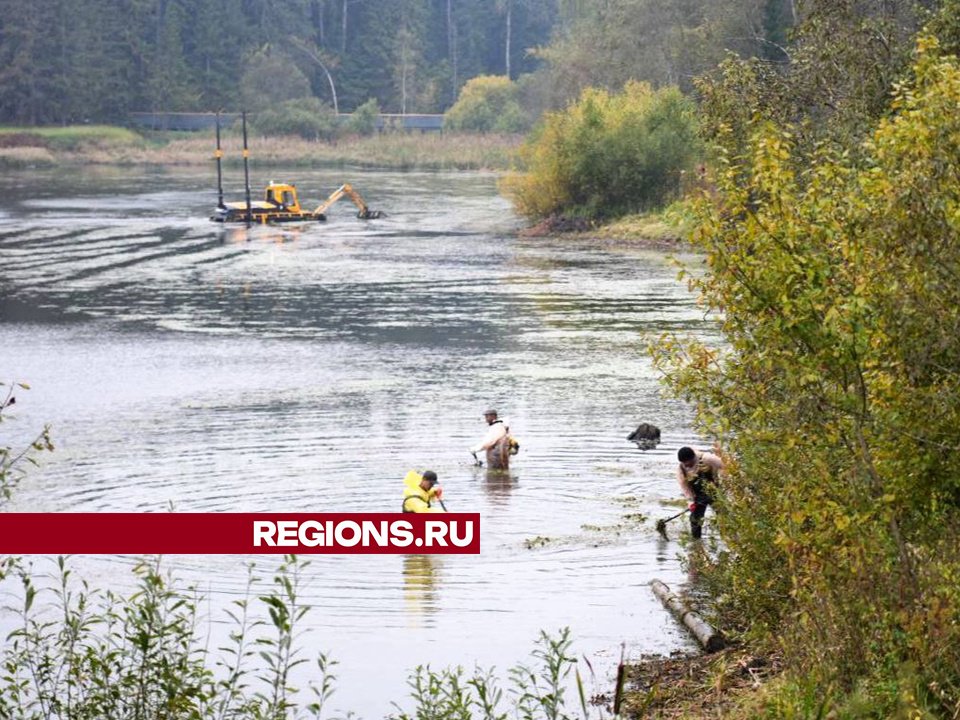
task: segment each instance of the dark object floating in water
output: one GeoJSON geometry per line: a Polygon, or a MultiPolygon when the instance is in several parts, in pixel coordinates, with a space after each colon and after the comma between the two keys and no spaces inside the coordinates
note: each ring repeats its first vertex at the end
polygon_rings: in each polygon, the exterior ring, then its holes
{"type": "Polygon", "coordinates": [[[647,423],[642,423],[629,435],[627,436],[627,440],[635,443],[640,450],[649,450],[654,448],[660,443],[661,435],[660,429],[654,425],[647,423]]]}

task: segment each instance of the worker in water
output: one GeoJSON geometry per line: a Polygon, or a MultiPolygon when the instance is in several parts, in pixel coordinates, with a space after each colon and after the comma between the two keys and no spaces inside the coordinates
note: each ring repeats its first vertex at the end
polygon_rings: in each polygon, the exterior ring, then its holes
{"type": "Polygon", "coordinates": [[[469,449],[477,465],[482,465],[482,461],[477,458],[477,452],[486,451],[486,461],[489,469],[507,469],[509,465],[510,446],[509,437],[509,429],[504,421],[498,417],[497,409],[489,409],[484,412],[483,417],[488,426],[487,432],[479,444],[469,449]]]}
{"type": "Polygon", "coordinates": [[[722,460],[716,455],[706,452],[698,452],[689,447],[681,447],[678,452],[678,461],[677,478],[681,489],[689,503],[691,534],[693,538],[701,538],[703,518],[707,508],[713,501],[712,493],[719,482],[719,474],[723,467],[722,460]]]}
{"type": "Polygon", "coordinates": [[[442,501],[442,489],[438,484],[438,478],[436,473],[430,470],[420,473],[411,469],[404,478],[404,496],[402,506],[402,513],[433,513],[444,512],[442,501]],[[434,499],[439,503],[441,507],[436,507],[431,504],[434,499]]]}

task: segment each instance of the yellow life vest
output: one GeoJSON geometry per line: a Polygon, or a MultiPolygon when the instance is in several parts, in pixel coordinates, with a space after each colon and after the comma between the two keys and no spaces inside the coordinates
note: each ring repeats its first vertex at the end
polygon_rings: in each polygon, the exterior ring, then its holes
{"type": "Polygon", "coordinates": [[[424,491],[420,485],[423,479],[422,474],[414,470],[410,470],[404,478],[404,496],[400,512],[427,513],[444,512],[440,509],[431,507],[431,499],[437,495],[434,488],[429,491],[424,491]]]}

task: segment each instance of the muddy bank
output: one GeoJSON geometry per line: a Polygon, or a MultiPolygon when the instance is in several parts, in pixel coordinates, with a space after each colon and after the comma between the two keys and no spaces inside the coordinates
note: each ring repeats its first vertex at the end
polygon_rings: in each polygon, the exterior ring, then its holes
{"type": "Polygon", "coordinates": [[[643,656],[640,661],[628,668],[627,686],[622,709],[624,715],[639,718],[667,718],[748,717],[743,708],[756,702],[755,696],[765,684],[782,672],[782,660],[778,654],[761,652],[742,647],[731,647],[722,651],[707,655],[643,656]]]}

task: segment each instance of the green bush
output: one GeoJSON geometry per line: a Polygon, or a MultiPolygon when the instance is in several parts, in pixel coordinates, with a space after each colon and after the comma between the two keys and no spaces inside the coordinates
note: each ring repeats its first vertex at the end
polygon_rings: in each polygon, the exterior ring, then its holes
{"type": "Polygon", "coordinates": [[[332,139],[336,134],[336,118],[331,108],[315,97],[287,101],[277,106],[257,113],[252,120],[252,126],[257,132],[267,136],[276,135],[296,135],[309,140],[332,139]]]}
{"type": "Polygon", "coordinates": [[[507,133],[525,132],[530,126],[530,120],[517,101],[517,86],[504,76],[478,76],[468,81],[461,90],[457,102],[444,114],[444,128],[453,131],[461,131],[507,133]]]}
{"type": "Polygon", "coordinates": [[[692,168],[699,154],[693,105],[675,87],[654,91],[647,84],[631,82],[618,95],[590,88],[564,111],[548,114],[538,132],[521,148],[520,156],[527,169],[523,174],[516,173],[506,177],[501,186],[521,214],[533,219],[555,215],[579,215],[591,218],[609,218],[646,211],[664,205],[678,194],[683,174],[692,168]]]}
{"type": "Polygon", "coordinates": [[[347,132],[363,136],[368,136],[374,134],[377,129],[377,120],[381,111],[378,103],[375,98],[371,98],[355,109],[346,128],[347,132]]]}
{"type": "MultiPolygon", "coordinates": [[[[137,589],[128,596],[92,589],[73,575],[66,558],[58,557],[56,571],[44,577],[46,587],[35,586],[33,573],[20,561],[10,562],[7,569],[21,585],[22,601],[0,654],[0,718],[233,718],[240,720],[322,717],[336,689],[336,661],[318,652],[304,693],[291,685],[291,670],[305,663],[301,627],[310,607],[302,604],[300,589],[309,562],[287,555],[264,594],[252,598],[259,581],[251,566],[246,591],[225,612],[230,629],[228,642],[212,651],[202,630],[200,611],[203,599],[194,588],[182,588],[161,567],[159,558],[136,565],[137,589]]],[[[588,717],[583,685],[572,650],[568,627],[553,636],[542,631],[532,655],[533,664],[517,664],[509,670],[508,696],[492,669],[475,669],[469,676],[458,666],[437,671],[420,664],[409,674],[411,709],[408,713],[397,704],[395,720],[487,718],[491,720],[570,720],[575,702],[568,697],[569,676],[573,673],[579,693],[579,710],[588,717]]]]}

